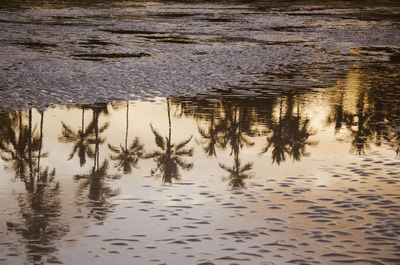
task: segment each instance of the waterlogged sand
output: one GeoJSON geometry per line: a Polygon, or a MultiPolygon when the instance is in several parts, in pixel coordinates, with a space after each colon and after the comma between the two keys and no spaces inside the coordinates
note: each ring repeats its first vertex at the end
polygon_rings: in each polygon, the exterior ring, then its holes
{"type": "Polygon", "coordinates": [[[288,89],[331,85],[348,70],[352,63],[398,60],[400,38],[399,21],[400,8],[397,1],[375,1],[362,3],[314,1],[302,2],[266,1],[246,3],[227,3],[218,1],[193,3],[109,1],[67,1],[49,1],[33,4],[27,0],[17,2],[1,1],[0,6],[0,53],[2,60],[0,71],[0,86],[5,89],[0,98],[1,109],[26,108],[30,106],[45,108],[54,104],[77,103],[85,104],[124,100],[128,97],[133,100],[152,100],[156,96],[192,96],[198,93],[210,93],[216,89],[226,89],[230,87],[250,87],[272,92],[278,89],[288,89]]]}
{"type": "Polygon", "coordinates": [[[281,4],[277,2],[225,3],[95,2],[47,2],[34,5],[28,1],[6,2],[0,2],[0,222],[0,264],[14,265],[27,264],[252,264],[400,264],[400,128],[399,5],[392,1],[359,5],[347,2],[281,4]]]}

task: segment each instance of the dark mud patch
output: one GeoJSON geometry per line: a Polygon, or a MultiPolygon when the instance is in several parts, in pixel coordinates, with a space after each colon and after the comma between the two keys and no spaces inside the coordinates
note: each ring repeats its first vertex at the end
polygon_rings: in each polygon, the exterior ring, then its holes
{"type": "Polygon", "coordinates": [[[72,56],[76,58],[76,59],[87,60],[93,60],[112,59],[118,59],[131,58],[135,58],[150,57],[151,55],[147,53],[96,53],[92,54],[73,54],[72,56]]]}
{"type": "Polygon", "coordinates": [[[136,35],[140,34],[147,35],[159,34],[163,34],[165,33],[156,31],[138,30],[133,30],[115,29],[105,29],[101,31],[116,34],[129,34],[136,35]]]}
{"type": "Polygon", "coordinates": [[[56,44],[49,43],[37,42],[31,41],[33,42],[14,42],[13,44],[17,45],[21,45],[30,48],[42,49],[58,47],[57,46],[56,44]]]}
{"type": "Polygon", "coordinates": [[[148,35],[146,36],[139,36],[146,39],[155,40],[159,42],[173,43],[182,44],[197,44],[198,42],[184,36],[165,35],[161,36],[148,35]]]}
{"type": "Polygon", "coordinates": [[[181,39],[167,39],[163,40],[160,40],[160,42],[172,43],[179,44],[198,44],[196,43],[198,42],[189,40],[181,39]]]}
{"type": "Polygon", "coordinates": [[[400,63],[400,52],[398,52],[390,56],[390,61],[396,63],[400,63]]]}
{"type": "Polygon", "coordinates": [[[236,22],[238,21],[230,18],[206,18],[201,20],[213,23],[223,23],[236,22]]]}

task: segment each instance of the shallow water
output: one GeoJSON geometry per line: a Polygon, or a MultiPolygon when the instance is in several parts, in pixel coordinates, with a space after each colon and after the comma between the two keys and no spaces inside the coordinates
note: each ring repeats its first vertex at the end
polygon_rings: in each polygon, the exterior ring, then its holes
{"type": "Polygon", "coordinates": [[[27,1],[0,4],[0,53],[2,60],[0,75],[0,171],[0,264],[305,264],[400,264],[400,127],[399,6],[394,2],[371,3],[337,2],[326,3],[314,2],[280,5],[276,2],[216,3],[106,2],[40,2],[33,5],[27,1]]]}

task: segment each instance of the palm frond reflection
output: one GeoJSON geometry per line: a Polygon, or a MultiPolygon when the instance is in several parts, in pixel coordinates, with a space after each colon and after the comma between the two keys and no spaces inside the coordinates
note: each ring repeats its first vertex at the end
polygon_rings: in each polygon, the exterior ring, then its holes
{"type": "Polygon", "coordinates": [[[180,168],[184,170],[189,170],[193,168],[193,163],[187,162],[185,161],[184,157],[191,157],[193,154],[193,148],[186,149],[186,145],[192,140],[192,136],[185,140],[184,140],[177,144],[173,144],[171,138],[172,134],[170,110],[170,106],[169,99],[167,99],[168,123],[168,136],[164,137],[150,124],[151,130],[155,138],[155,142],[158,148],[158,149],[146,155],[146,158],[152,158],[155,163],[156,163],[156,167],[151,170],[151,174],[161,176],[163,183],[172,183],[172,179],[180,180],[181,176],[180,172],[180,168]]]}

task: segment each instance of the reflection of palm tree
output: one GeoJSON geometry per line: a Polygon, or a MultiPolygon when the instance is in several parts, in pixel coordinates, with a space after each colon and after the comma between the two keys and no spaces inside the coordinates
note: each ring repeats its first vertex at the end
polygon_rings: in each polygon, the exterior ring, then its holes
{"type": "MultiPolygon", "coordinates": [[[[338,101],[333,108],[333,113],[328,119],[328,123],[335,123],[336,132],[341,129],[343,124],[345,124],[350,132],[352,140],[351,141],[351,152],[355,152],[360,155],[365,153],[365,149],[369,149],[369,138],[373,135],[369,128],[372,124],[368,124],[369,117],[368,112],[364,108],[366,95],[364,91],[358,94],[356,109],[357,107],[357,113],[355,114],[344,111],[343,101],[344,99],[344,93],[345,92],[341,91],[338,101]]],[[[382,115],[378,115],[378,117],[374,117],[376,121],[380,121],[384,119],[384,117],[379,117],[382,115]]],[[[383,133],[378,130],[379,133],[383,133]]]]}
{"type": "MultiPolygon", "coordinates": [[[[30,174],[31,178],[30,183],[31,187],[30,190],[34,192],[36,185],[41,185],[44,183],[53,182],[55,174],[55,169],[53,169],[50,174],[48,166],[43,169],[40,164],[41,158],[44,158],[48,156],[48,152],[42,153],[43,139],[43,133],[44,113],[43,111],[39,111],[41,117],[40,122],[40,129],[38,141],[37,145],[37,150],[35,150],[35,145],[32,145],[32,142],[36,141],[35,137],[30,133],[30,138],[33,138],[33,141],[28,139],[28,149],[29,157],[28,161],[29,161],[30,174]],[[37,159],[36,168],[34,168],[34,162],[32,158],[37,159]],[[32,152],[37,151],[38,154],[33,156],[32,152]]],[[[31,131],[32,125],[32,110],[29,110],[29,127],[31,131]]]]}
{"type": "Polygon", "coordinates": [[[210,123],[207,131],[199,126],[198,130],[202,138],[199,142],[203,147],[204,152],[209,156],[216,156],[216,146],[220,145],[219,142],[219,135],[223,128],[223,124],[219,122],[219,118],[214,116],[216,115],[214,114],[218,111],[214,110],[211,112],[210,123]]]}
{"type": "Polygon", "coordinates": [[[369,149],[369,141],[372,136],[372,132],[369,127],[368,121],[369,117],[368,112],[366,112],[364,108],[365,106],[365,95],[363,91],[358,99],[357,106],[357,112],[356,119],[354,116],[353,120],[356,124],[356,129],[351,127],[352,141],[352,151],[356,151],[356,153],[360,155],[365,154],[365,149],[369,149]]]}
{"type": "Polygon", "coordinates": [[[341,95],[330,98],[334,99],[339,98],[339,102],[334,101],[333,113],[328,119],[328,123],[336,123],[336,129],[346,126],[347,130],[350,134],[351,143],[351,147],[350,151],[359,155],[364,154],[369,147],[371,142],[374,141],[376,146],[379,146],[385,142],[394,147],[398,145],[400,141],[400,132],[397,130],[400,116],[399,97],[397,85],[400,75],[392,69],[392,65],[388,64],[379,64],[379,66],[375,64],[361,67],[356,67],[349,72],[346,84],[352,84],[343,88],[339,85],[332,88],[332,92],[341,91],[341,95]],[[356,102],[355,111],[351,113],[350,109],[354,102],[356,102]],[[343,106],[349,106],[347,111],[343,111],[343,106]]]}
{"type": "Polygon", "coordinates": [[[335,129],[337,133],[341,128],[343,123],[347,124],[351,121],[352,117],[349,113],[344,110],[344,105],[343,107],[344,101],[344,91],[340,90],[338,98],[340,100],[334,105],[333,109],[333,113],[332,115],[328,117],[328,122],[334,122],[335,124],[335,129]]]}
{"type": "Polygon", "coordinates": [[[94,164],[92,168],[88,174],[75,175],[74,178],[75,180],[80,181],[79,191],[78,195],[82,196],[84,190],[88,188],[88,197],[89,201],[87,205],[90,210],[90,215],[97,219],[102,220],[105,218],[108,204],[107,199],[117,195],[117,191],[114,190],[107,185],[106,180],[111,179],[115,179],[119,176],[111,176],[107,174],[108,166],[108,161],[104,160],[100,166],[95,160],[94,164]]]}
{"type": "Polygon", "coordinates": [[[24,126],[22,120],[22,112],[12,112],[2,119],[2,138],[0,144],[0,149],[3,151],[1,156],[2,160],[12,165],[10,166],[5,166],[5,168],[15,172],[15,178],[25,179],[27,168],[27,154],[28,138],[27,140],[28,132],[28,127],[24,126]]]}
{"type": "Polygon", "coordinates": [[[58,198],[59,192],[59,184],[54,180],[55,174],[55,169],[50,171],[48,167],[42,168],[40,164],[40,159],[47,156],[47,152],[42,153],[44,113],[41,110],[40,131],[39,136],[35,132],[35,128],[32,124],[32,110],[28,110],[28,125],[23,125],[21,112],[18,113],[18,123],[8,123],[8,125],[16,125],[8,127],[7,131],[8,139],[2,141],[2,148],[4,152],[2,157],[7,162],[12,162],[14,166],[12,168],[16,174],[25,184],[26,194],[22,193],[18,195],[18,203],[24,223],[18,224],[11,222],[5,222],[10,230],[15,231],[23,237],[23,243],[26,247],[28,253],[27,256],[30,262],[37,264],[41,262],[43,257],[48,256],[57,250],[56,246],[52,242],[59,239],[67,233],[67,227],[59,222],[59,217],[61,210],[61,204],[58,198]],[[19,138],[15,132],[18,127],[19,131],[19,138]]]}
{"type": "Polygon", "coordinates": [[[267,146],[263,149],[261,153],[266,153],[272,146],[272,163],[276,162],[278,165],[282,162],[286,160],[286,155],[292,157],[293,161],[299,161],[303,156],[307,156],[309,155],[306,150],[306,146],[313,146],[317,144],[316,142],[307,139],[314,134],[309,130],[309,120],[307,119],[303,120],[300,115],[300,109],[298,104],[297,107],[297,114],[293,116],[293,98],[291,94],[287,98],[285,114],[283,116],[283,101],[281,98],[279,114],[279,118],[277,122],[271,122],[271,134],[267,138],[267,146]]]}
{"type": "Polygon", "coordinates": [[[133,141],[128,148],[128,139],[129,121],[128,117],[129,111],[129,101],[127,102],[126,119],[126,123],[125,144],[123,147],[121,144],[119,149],[109,144],[108,147],[115,155],[111,156],[111,159],[118,161],[117,168],[123,169],[124,174],[132,173],[132,167],[136,167],[139,160],[143,155],[144,150],[143,149],[143,144],[141,144],[137,136],[133,141]]]}
{"type": "Polygon", "coordinates": [[[308,124],[309,126],[309,121],[308,119],[301,123],[301,119],[300,117],[296,117],[293,123],[293,129],[290,130],[291,134],[291,148],[289,154],[293,159],[293,161],[300,161],[303,156],[308,156],[309,154],[306,150],[306,146],[312,146],[316,145],[316,142],[308,140],[308,138],[313,134],[309,132],[308,124]]]}
{"type": "MultiPolygon", "coordinates": [[[[16,177],[21,179],[27,186],[34,185],[34,174],[35,172],[33,160],[49,156],[47,152],[41,154],[41,138],[36,132],[36,126],[32,126],[32,109],[28,109],[28,125],[23,125],[23,112],[18,112],[10,113],[8,121],[4,124],[3,131],[4,137],[0,144],[0,148],[3,152],[1,158],[6,162],[11,163],[10,167],[5,168],[14,171],[16,177]]],[[[43,112],[41,118],[41,131],[43,124],[43,112]]]]}
{"type": "Polygon", "coordinates": [[[229,144],[231,147],[231,156],[233,153],[234,159],[232,168],[222,163],[218,163],[220,167],[229,173],[228,177],[230,184],[233,188],[238,188],[246,186],[244,180],[250,178],[252,174],[246,173],[246,172],[252,169],[252,162],[247,163],[243,166],[241,166],[241,161],[239,157],[240,150],[245,146],[250,146],[254,145],[243,131],[243,127],[246,128],[250,128],[249,123],[251,118],[247,117],[244,119],[248,124],[244,123],[242,118],[243,116],[242,108],[239,108],[236,106],[233,107],[227,104],[225,108],[225,123],[226,127],[221,138],[223,140],[221,144],[224,147],[229,144]]]}
{"type": "Polygon", "coordinates": [[[192,156],[193,148],[189,149],[183,148],[192,140],[192,136],[178,144],[171,144],[171,123],[170,110],[169,99],[167,99],[168,116],[169,126],[169,130],[168,137],[163,138],[157,130],[151,125],[150,126],[153,133],[155,137],[155,141],[157,145],[161,150],[157,150],[151,153],[146,156],[148,158],[153,158],[157,165],[156,168],[152,169],[151,173],[155,174],[159,171],[162,176],[162,181],[165,183],[171,183],[173,179],[180,179],[179,167],[185,170],[190,170],[194,164],[185,162],[182,158],[184,156],[192,156]]]}
{"type": "MultiPolygon", "coordinates": [[[[293,161],[300,161],[303,156],[307,156],[310,154],[306,150],[306,146],[315,146],[318,142],[309,140],[309,137],[315,134],[310,130],[309,125],[309,118],[303,120],[301,117],[299,104],[297,104],[297,114],[293,118],[292,114],[288,120],[288,129],[290,146],[290,150],[289,155],[292,157],[293,161]]],[[[292,107],[288,108],[289,109],[292,107]]]]}
{"type": "Polygon", "coordinates": [[[39,265],[43,257],[48,256],[57,251],[57,248],[53,242],[63,237],[68,232],[68,227],[60,222],[61,203],[58,197],[59,193],[59,187],[58,183],[54,181],[55,172],[54,168],[50,173],[47,167],[37,175],[36,184],[32,186],[33,190],[27,190],[27,194],[20,194],[18,197],[18,203],[23,220],[23,224],[15,224],[11,222],[7,222],[8,229],[15,231],[23,237],[23,241],[27,249],[29,261],[39,265]]]}
{"type": "Polygon", "coordinates": [[[103,105],[99,106],[93,106],[93,119],[89,127],[93,127],[93,134],[88,143],[90,144],[94,144],[93,161],[93,166],[88,174],[76,175],[75,174],[74,179],[81,182],[79,193],[80,196],[84,190],[88,189],[89,207],[93,216],[97,219],[103,220],[105,218],[106,212],[107,199],[117,194],[117,192],[111,189],[105,182],[106,179],[114,179],[119,176],[111,176],[107,174],[108,166],[108,162],[106,158],[100,166],[99,150],[100,144],[104,143],[106,139],[100,136],[107,129],[109,124],[106,123],[99,127],[99,117],[101,112],[106,112],[103,105]]]}
{"type": "Polygon", "coordinates": [[[245,186],[245,184],[244,180],[250,178],[251,178],[251,174],[247,173],[246,172],[252,169],[253,162],[246,163],[244,166],[241,166],[241,162],[239,158],[238,157],[239,153],[237,153],[234,159],[234,163],[232,167],[229,167],[222,163],[219,163],[219,166],[223,169],[229,173],[228,180],[229,178],[230,185],[234,188],[240,188],[245,186]]]}
{"type": "Polygon", "coordinates": [[[90,147],[90,142],[93,140],[90,138],[93,133],[94,127],[93,129],[94,124],[90,123],[85,129],[85,108],[86,107],[82,106],[82,110],[81,127],[77,132],[74,132],[72,128],[63,122],[62,123],[63,128],[61,137],[59,137],[59,140],[65,143],[74,143],[73,149],[68,158],[70,160],[77,154],[79,158],[81,167],[85,165],[86,161],[86,156],[92,158],[94,154],[92,149],[90,147]]]}
{"type": "Polygon", "coordinates": [[[225,110],[224,129],[222,132],[222,136],[219,138],[221,146],[224,148],[228,145],[232,146],[231,147],[231,155],[239,152],[239,150],[245,146],[252,146],[255,144],[249,138],[244,131],[242,127],[250,127],[249,123],[251,122],[251,118],[247,118],[243,119],[243,112],[241,107],[235,106],[233,107],[226,103],[225,110]]]}
{"type": "Polygon", "coordinates": [[[289,149],[286,142],[285,141],[284,128],[284,124],[282,121],[282,101],[281,99],[280,108],[279,118],[278,122],[273,122],[271,125],[272,136],[271,134],[267,139],[268,145],[262,150],[262,154],[268,152],[269,148],[273,146],[272,155],[272,160],[273,164],[275,162],[279,165],[281,162],[286,160],[285,155],[287,153],[289,153],[289,149]]]}
{"type": "MultiPolygon", "coordinates": [[[[369,148],[369,142],[373,135],[373,129],[380,133],[378,128],[374,128],[374,124],[375,124],[384,119],[379,112],[377,113],[370,113],[376,111],[373,107],[371,110],[365,109],[367,95],[364,90],[357,94],[356,105],[356,113],[350,113],[343,110],[343,103],[344,93],[342,92],[339,98],[339,102],[335,105],[332,116],[328,118],[328,122],[333,123],[334,121],[336,131],[342,128],[343,123],[351,133],[351,152],[355,152],[360,155],[365,154],[365,150],[369,148]],[[375,119],[375,122],[371,121],[375,119]]],[[[386,137],[382,133],[381,136],[386,137]]]]}

